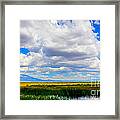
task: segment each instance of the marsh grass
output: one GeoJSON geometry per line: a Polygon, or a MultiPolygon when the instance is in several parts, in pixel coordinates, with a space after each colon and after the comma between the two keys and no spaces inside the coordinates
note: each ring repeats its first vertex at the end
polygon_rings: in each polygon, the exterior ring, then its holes
{"type": "Polygon", "coordinates": [[[96,85],[94,84],[96,83],[52,83],[54,82],[50,83],[31,83],[28,82],[24,83],[20,83],[21,87],[20,85],[20,99],[23,100],[64,100],[79,99],[85,97],[90,98],[91,96],[97,98],[101,97],[100,96],[100,86],[96,85]],[[94,92],[96,93],[92,95],[91,92],[91,90],[97,91],[98,92],[94,92]],[[90,85],[93,84],[95,85],[90,85]]]}

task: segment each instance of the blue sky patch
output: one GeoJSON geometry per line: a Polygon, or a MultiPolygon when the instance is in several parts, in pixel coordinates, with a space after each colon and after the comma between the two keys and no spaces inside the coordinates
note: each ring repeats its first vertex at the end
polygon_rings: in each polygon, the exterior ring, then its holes
{"type": "Polygon", "coordinates": [[[20,48],[20,53],[27,55],[30,51],[26,48],[20,48]]]}
{"type": "Polygon", "coordinates": [[[100,20],[90,20],[91,26],[93,27],[92,31],[95,33],[97,33],[96,37],[99,42],[100,40],[100,20]]]}

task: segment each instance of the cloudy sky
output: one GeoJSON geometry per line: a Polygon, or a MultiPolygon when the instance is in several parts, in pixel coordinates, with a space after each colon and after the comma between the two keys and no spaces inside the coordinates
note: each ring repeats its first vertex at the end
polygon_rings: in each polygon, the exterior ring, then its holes
{"type": "Polygon", "coordinates": [[[100,21],[98,20],[21,20],[20,23],[20,65],[21,81],[33,80],[44,80],[53,80],[76,81],[80,81],[87,80],[85,81],[95,80],[95,79],[99,80],[99,76],[100,52],[100,21]]]}

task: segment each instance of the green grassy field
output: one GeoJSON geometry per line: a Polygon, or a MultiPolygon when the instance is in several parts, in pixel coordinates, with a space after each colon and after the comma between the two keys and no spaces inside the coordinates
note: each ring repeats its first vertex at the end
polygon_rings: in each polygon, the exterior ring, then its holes
{"type": "Polygon", "coordinates": [[[66,100],[79,99],[87,97],[88,98],[94,97],[95,98],[99,98],[100,96],[100,84],[99,82],[95,83],[97,82],[20,82],[20,99],[23,100],[66,100]]]}

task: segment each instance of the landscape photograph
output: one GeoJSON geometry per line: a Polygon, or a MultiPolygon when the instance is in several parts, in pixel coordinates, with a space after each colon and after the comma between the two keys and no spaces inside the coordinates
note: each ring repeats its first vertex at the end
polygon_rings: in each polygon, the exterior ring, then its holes
{"type": "Polygon", "coordinates": [[[90,99],[96,100],[100,100],[100,20],[20,20],[20,100],[92,100],[90,99]]]}

